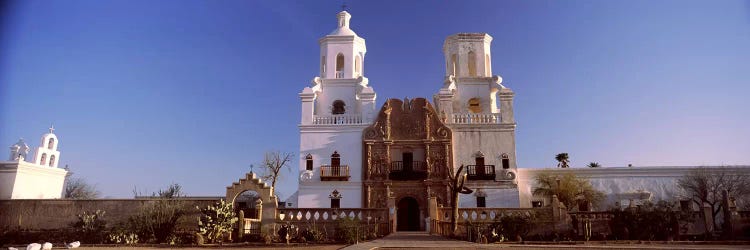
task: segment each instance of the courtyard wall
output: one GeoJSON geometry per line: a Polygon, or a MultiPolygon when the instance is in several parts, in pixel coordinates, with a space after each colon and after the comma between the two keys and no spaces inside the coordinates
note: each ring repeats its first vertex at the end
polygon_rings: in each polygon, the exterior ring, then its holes
{"type": "MultiPolygon", "coordinates": [[[[159,198],[140,198],[136,199],[98,199],[82,200],[60,199],[30,199],[0,200],[0,229],[23,230],[49,230],[69,228],[71,224],[77,221],[77,216],[85,211],[90,212],[101,210],[106,212],[104,218],[109,226],[119,222],[125,222],[132,215],[137,213],[142,205],[156,202],[159,198]]],[[[223,197],[189,197],[180,199],[188,210],[188,214],[181,219],[177,230],[195,230],[197,226],[197,216],[201,212],[194,208],[197,206],[204,207],[219,201],[223,197]]]]}

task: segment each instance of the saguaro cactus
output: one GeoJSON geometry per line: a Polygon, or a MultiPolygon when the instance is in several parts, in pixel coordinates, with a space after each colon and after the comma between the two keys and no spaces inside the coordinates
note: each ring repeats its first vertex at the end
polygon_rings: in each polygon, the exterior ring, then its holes
{"type": "Polygon", "coordinates": [[[452,209],[451,220],[451,232],[455,235],[457,230],[458,222],[457,224],[458,214],[458,210],[459,194],[470,194],[474,191],[464,186],[466,179],[466,173],[461,174],[465,165],[461,165],[458,170],[454,172],[453,168],[449,168],[449,178],[450,180],[449,185],[451,192],[452,209]]]}

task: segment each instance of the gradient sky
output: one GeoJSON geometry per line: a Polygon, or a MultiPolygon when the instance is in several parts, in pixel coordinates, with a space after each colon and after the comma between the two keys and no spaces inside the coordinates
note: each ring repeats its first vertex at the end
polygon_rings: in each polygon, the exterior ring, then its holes
{"type": "MultiPolygon", "coordinates": [[[[149,193],[174,183],[182,184],[188,195],[223,195],[226,187],[249,171],[249,164],[258,164],[267,149],[298,153],[300,105],[298,94],[318,72],[319,38],[334,30],[341,1],[75,1],[17,1],[0,6],[0,131],[0,143],[5,150],[21,136],[35,149],[41,135],[53,123],[60,140],[60,163],[98,187],[105,197],[131,197],[134,189],[149,193]]],[[[446,36],[461,32],[486,32],[493,36],[493,72],[505,78],[503,84],[515,91],[518,166],[523,167],[553,167],[555,153],[569,152],[574,168],[595,161],[607,167],[626,166],[750,164],[750,1],[586,1],[348,1],[352,29],[367,40],[368,50],[364,71],[378,95],[378,106],[388,98],[431,97],[441,87],[444,74],[442,44],[446,36]]],[[[277,190],[285,198],[296,190],[297,170],[287,173],[277,190]]]]}

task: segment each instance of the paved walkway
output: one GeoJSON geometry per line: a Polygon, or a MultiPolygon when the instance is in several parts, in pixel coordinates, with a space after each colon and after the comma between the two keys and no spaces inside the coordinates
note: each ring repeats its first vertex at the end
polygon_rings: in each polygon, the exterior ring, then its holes
{"type": "Polygon", "coordinates": [[[483,248],[483,245],[464,241],[451,240],[440,236],[430,235],[425,232],[396,232],[379,239],[374,240],[369,242],[351,245],[342,249],[347,250],[368,250],[376,248],[450,248],[463,249],[468,248],[472,249],[483,248]]]}
{"type": "Polygon", "coordinates": [[[583,249],[590,250],[597,249],[610,250],[621,249],[625,250],[642,249],[715,249],[719,250],[738,249],[750,249],[749,245],[700,245],[678,244],[590,244],[564,245],[546,245],[524,244],[480,244],[463,241],[459,241],[445,238],[440,236],[430,235],[424,232],[396,232],[385,237],[368,242],[351,245],[341,249],[348,250],[369,250],[374,249],[391,250],[402,249],[425,248],[433,249],[438,247],[442,250],[455,249],[459,250],[476,249],[538,249],[543,250],[558,249],[562,250],[583,249]]]}

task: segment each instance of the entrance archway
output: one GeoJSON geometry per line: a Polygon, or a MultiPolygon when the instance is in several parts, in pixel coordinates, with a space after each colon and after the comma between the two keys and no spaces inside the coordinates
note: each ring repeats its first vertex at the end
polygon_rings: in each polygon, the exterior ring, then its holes
{"type": "Polygon", "coordinates": [[[419,205],[416,199],[409,197],[404,197],[398,202],[397,207],[397,231],[420,231],[420,216],[419,205]]]}

